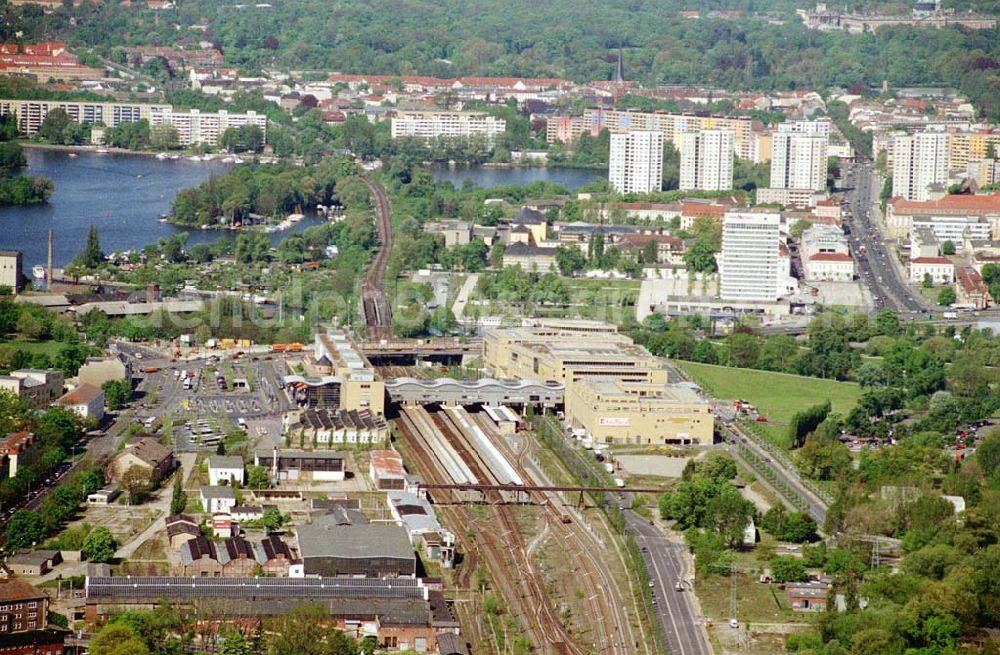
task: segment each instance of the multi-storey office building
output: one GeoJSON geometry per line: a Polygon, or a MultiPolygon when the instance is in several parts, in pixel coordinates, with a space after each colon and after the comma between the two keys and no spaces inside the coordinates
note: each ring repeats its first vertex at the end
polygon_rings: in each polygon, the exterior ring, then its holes
{"type": "Polygon", "coordinates": [[[780,213],[771,213],[737,211],[728,213],[724,216],[720,273],[720,294],[723,300],[774,302],[779,296],[780,271],[779,266],[780,232],[780,213]]]}

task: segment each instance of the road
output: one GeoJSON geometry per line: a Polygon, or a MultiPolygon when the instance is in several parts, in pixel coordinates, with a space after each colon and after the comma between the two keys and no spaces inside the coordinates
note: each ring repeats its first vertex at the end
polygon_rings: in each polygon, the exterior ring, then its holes
{"type": "Polygon", "coordinates": [[[895,256],[886,246],[876,218],[879,214],[880,177],[874,174],[870,162],[862,161],[848,168],[844,225],[848,227],[851,250],[857,262],[859,276],[870,290],[877,311],[886,307],[901,312],[921,313],[926,310],[920,298],[909,286],[903,275],[902,267],[895,264],[891,258],[895,256]]]}
{"type": "MultiPolygon", "coordinates": [[[[764,447],[756,436],[742,429],[737,422],[735,412],[730,401],[709,398],[713,411],[728,443],[727,450],[752,469],[756,469],[751,460],[740,453],[740,449],[748,449],[757,459],[759,464],[771,470],[778,481],[806,501],[807,505],[806,510],[821,527],[824,523],[827,510],[826,502],[811,490],[793,467],[781,461],[777,455],[764,447]]],[[[684,372],[666,360],[669,380],[691,380],[684,372]]],[[[757,476],[779,496],[784,495],[779,488],[780,484],[776,484],[757,476]]]]}
{"type": "Polygon", "coordinates": [[[624,511],[627,526],[633,535],[645,560],[655,602],[654,610],[666,638],[667,651],[673,655],[714,655],[695,606],[686,557],[687,546],[669,540],[659,528],[650,524],[630,509],[624,511]],[[677,582],[682,582],[683,591],[676,591],[677,582]]]}

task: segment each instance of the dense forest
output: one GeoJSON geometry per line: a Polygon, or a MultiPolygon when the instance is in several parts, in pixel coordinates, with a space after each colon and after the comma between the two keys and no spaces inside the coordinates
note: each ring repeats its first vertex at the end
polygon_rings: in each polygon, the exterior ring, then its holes
{"type": "MultiPolygon", "coordinates": [[[[166,45],[205,37],[221,48],[228,62],[250,72],[274,65],[291,68],[447,76],[474,75],[557,76],[576,80],[611,79],[619,46],[624,51],[626,77],[648,84],[693,83],[738,88],[782,89],[881,84],[884,79],[894,86],[940,84],[960,87],[989,115],[1000,115],[1000,41],[997,31],[887,29],[876,34],[856,35],[807,31],[793,11],[813,2],[733,0],[693,3],[646,0],[605,2],[554,0],[526,5],[515,0],[409,1],[404,12],[383,0],[368,3],[316,0],[292,0],[271,6],[236,10],[223,0],[184,3],[168,13],[125,8],[115,3],[72,10],[77,26],[64,34],[72,45],[109,55],[113,47],[146,44],[166,45]],[[691,20],[680,17],[680,9],[739,9],[740,18],[691,20]],[[204,30],[183,29],[208,22],[204,30]],[[111,42],[109,34],[123,36],[111,42]]],[[[36,16],[40,9],[15,9],[26,38],[70,24],[63,12],[36,16]]],[[[909,3],[851,2],[850,9],[908,11],[909,3]]],[[[955,10],[996,10],[995,3],[979,1],[944,3],[955,10]]]]}

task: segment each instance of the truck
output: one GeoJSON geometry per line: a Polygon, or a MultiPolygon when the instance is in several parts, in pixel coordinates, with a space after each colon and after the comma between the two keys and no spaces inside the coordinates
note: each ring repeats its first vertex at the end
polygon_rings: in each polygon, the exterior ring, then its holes
{"type": "Polygon", "coordinates": [[[147,366],[142,369],[144,373],[150,374],[159,372],[160,368],[159,367],[151,366],[147,366]]]}
{"type": "Polygon", "coordinates": [[[947,311],[943,313],[943,317],[946,319],[950,319],[952,320],[957,319],[958,316],[956,311],[947,311]]]}

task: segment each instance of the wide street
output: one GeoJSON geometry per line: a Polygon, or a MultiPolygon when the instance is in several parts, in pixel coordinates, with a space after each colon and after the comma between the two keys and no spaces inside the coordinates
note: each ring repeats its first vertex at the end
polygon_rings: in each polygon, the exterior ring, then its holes
{"type": "Polygon", "coordinates": [[[922,313],[926,308],[902,277],[902,267],[897,265],[889,258],[896,256],[886,248],[878,222],[879,208],[879,177],[873,173],[871,162],[861,161],[847,170],[846,185],[844,223],[849,229],[851,250],[857,262],[859,277],[870,290],[877,310],[888,308],[903,312],[922,313]]]}
{"type": "Polygon", "coordinates": [[[654,611],[665,635],[667,651],[673,655],[712,655],[713,651],[708,641],[706,633],[695,607],[686,557],[687,545],[669,540],[661,529],[649,523],[630,509],[626,509],[624,513],[628,528],[633,535],[645,561],[655,601],[654,611]],[[681,592],[676,589],[679,582],[682,588],[681,592]]]}

